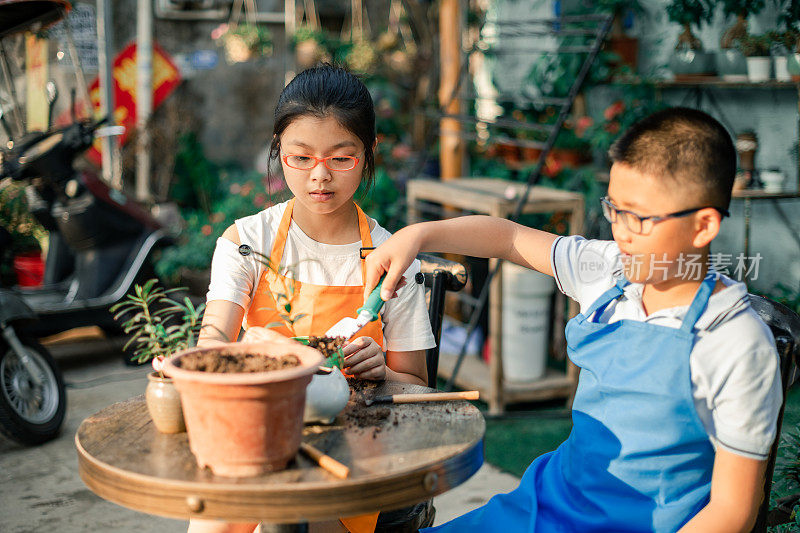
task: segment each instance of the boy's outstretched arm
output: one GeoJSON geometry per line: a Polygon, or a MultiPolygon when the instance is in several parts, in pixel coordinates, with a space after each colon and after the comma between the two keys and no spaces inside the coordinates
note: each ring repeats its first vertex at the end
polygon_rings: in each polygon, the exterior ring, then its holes
{"type": "Polygon", "coordinates": [[[418,223],[402,229],[368,255],[366,260],[365,295],[376,285],[382,274],[387,273],[380,293],[385,301],[391,298],[403,274],[419,252],[453,253],[478,257],[494,257],[503,259],[553,276],[550,260],[551,247],[556,235],[531,228],[503,219],[487,216],[466,216],[441,221],[418,223]]]}
{"type": "Polygon", "coordinates": [[[706,533],[718,532],[723,533],[750,532],[756,519],[763,493],[764,475],[767,461],[746,458],[717,447],[712,475],[710,501],[704,508],[679,530],[679,533],[701,532],[706,533]]]}

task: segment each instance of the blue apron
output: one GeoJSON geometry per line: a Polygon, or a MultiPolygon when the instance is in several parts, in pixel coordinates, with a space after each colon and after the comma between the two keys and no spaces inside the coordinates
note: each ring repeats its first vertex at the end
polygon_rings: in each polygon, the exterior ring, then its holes
{"type": "Polygon", "coordinates": [[[691,389],[689,358],[695,339],[694,325],[705,310],[718,276],[712,271],[703,281],[679,329],[625,319],[611,324],[596,322],[610,302],[621,296],[628,280],[622,280],[595,301],[587,311],[570,320],[566,330],[569,357],[581,370],[572,413],[573,427],[570,436],[559,448],[536,459],[528,468],[516,490],[493,497],[486,505],[440,526],[423,531],[462,532],[468,531],[531,532],[675,532],[709,502],[714,450],[696,412],[691,389]]]}

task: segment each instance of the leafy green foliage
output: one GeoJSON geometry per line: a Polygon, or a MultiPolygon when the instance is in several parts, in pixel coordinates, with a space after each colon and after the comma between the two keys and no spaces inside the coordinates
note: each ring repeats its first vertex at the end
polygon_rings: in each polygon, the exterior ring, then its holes
{"type": "Polygon", "coordinates": [[[24,186],[10,180],[4,181],[0,187],[0,223],[12,236],[11,253],[20,253],[41,250],[40,242],[46,238],[47,233],[30,214],[24,192],[24,186]]]}
{"type": "Polygon", "coordinates": [[[764,57],[769,56],[771,40],[767,34],[757,35],[753,34],[749,34],[741,37],[735,41],[736,46],[746,57],[764,57]]]}
{"type": "Polygon", "coordinates": [[[713,13],[715,4],[712,0],[674,0],[665,8],[670,21],[680,24],[690,24],[698,26],[704,22],[710,22],[713,17],[713,13]]]}
{"type": "Polygon", "coordinates": [[[403,220],[405,213],[400,191],[395,182],[384,167],[376,168],[375,181],[372,187],[367,191],[365,182],[362,182],[356,194],[360,206],[366,214],[377,220],[380,225],[390,231],[395,231],[404,225],[403,220]]]}
{"type": "Polygon", "coordinates": [[[779,0],[780,9],[781,9],[778,20],[786,29],[793,30],[796,32],[800,31],[800,0],[779,0]]]}
{"type": "Polygon", "coordinates": [[[210,215],[212,207],[212,202],[219,185],[219,168],[205,157],[204,150],[195,133],[186,133],[179,140],[179,147],[175,160],[174,173],[175,179],[170,190],[170,198],[183,208],[198,209],[210,215]]]}
{"type": "Polygon", "coordinates": [[[757,14],[765,7],[765,0],[721,0],[723,12],[727,15],[741,15],[745,16],[757,14]]]}
{"type": "Polygon", "coordinates": [[[195,307],[187,296],[182,302],[171,299],[168,295],[182,289],[165,289],[158,285],[158,279],[150,279],[142,285],[135,285],[133,293],[127,295],[125,300],[111,307],[110,311],[115,314],[114,319],[120,321],[125,333],[131,336],[123,349],[134,348],[131,360],[140,363],[144,363],[158,357],[169,358],[177,352],[195,345],[200,332],[205,303],[195,307]]]}

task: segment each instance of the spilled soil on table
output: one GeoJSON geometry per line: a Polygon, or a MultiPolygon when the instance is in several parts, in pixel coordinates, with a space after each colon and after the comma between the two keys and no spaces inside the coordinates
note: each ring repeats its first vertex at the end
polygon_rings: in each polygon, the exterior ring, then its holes
{"type": "Polygon", "coordinates": [[[348,378],[348,382],[350,386],[350,398],[346,409],[343,414],[344,422],[353,427],[365,431],[371,430],[373,439],[383,430],[383,426],[393,419],[393,423],[397,426],[397,417],[392,415],[392,411],[389,407],[376,405],[367,406],[364,400],[373,398],[378,386],[377,382],[360,379],[348,378]]]}

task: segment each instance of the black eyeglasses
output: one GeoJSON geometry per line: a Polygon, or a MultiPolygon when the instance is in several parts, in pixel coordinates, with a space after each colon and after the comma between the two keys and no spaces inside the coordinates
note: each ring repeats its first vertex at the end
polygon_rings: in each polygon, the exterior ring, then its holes
{"type": "Polygon", "coordinates": [[[600,199],[604,216],[609,222],[613,224],[621,220],[627,229],[635,234],[646,235],[651,232],[656,223],[667,219],[684,217],[702,209],[711,208],[716,209],[724,217],[730,216],[727,210],[711,206],[706,206],[688,209],[675,212],[660,216],[642,216],[627,210],[622,210],[616,207],[607,196],[600,199]]]}

